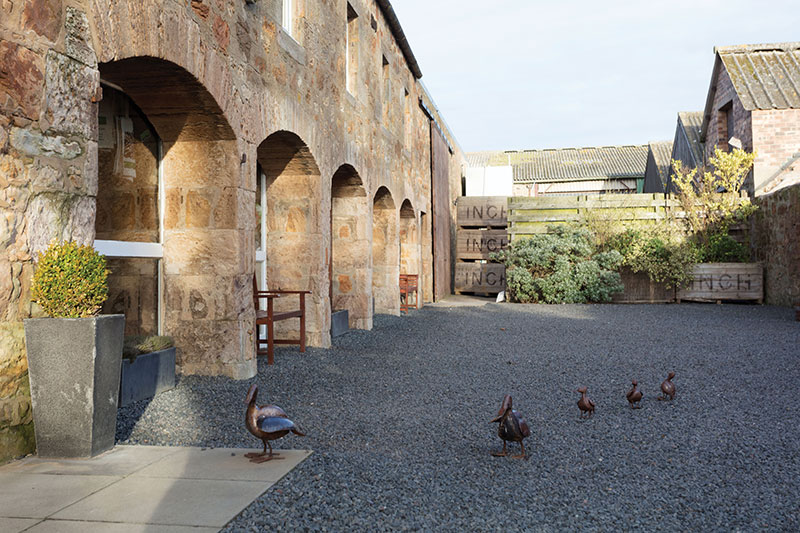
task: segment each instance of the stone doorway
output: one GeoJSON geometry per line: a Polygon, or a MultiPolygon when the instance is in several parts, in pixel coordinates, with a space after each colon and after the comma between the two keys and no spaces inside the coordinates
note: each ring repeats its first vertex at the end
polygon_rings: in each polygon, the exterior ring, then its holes
{"type": "Polygon", "coordinates": [[[400,248],[398,236],[398,212],[390,191],[385,187],[380,187],[376,193],[373,202],[373,228],[372,237],[373,279],[372,288],[375,313],[399,315],[399,270],[400,248]]]}
{"type": "MultiPolygon", "coordinates": [[[[328,213],[322,213],[322,191],[320,170],[306,143],[294,133],[280,130],[266,138],[257,149],[258,163],[265,177],[266,203],[266,247],[265,252],[267,289],[276,290],[309,290],[313,292],[306,298],[306,334],[308,345],[328,346],[330,341],[328,252],[326,248],[322,220],[329,226],[328,213]]],[[[298,320],[276,322],[276,337],[298,338],[298,320]]],[[[296,308],[296,299],[285,298],[276,300],[276,310],[296,308]]]]}
{"type": "Polygon", "coordinates": [[[369,213],[369,200],[361,178],[351,165],[342,165],[333,176],[331,188],[331,232],[332,244],[331,267],[331,311],[347,310],[350,329],[372,329],[371,294],[372,278],[370,268],[369,213]]]}
{"type": "Polygon", "coordinates": [[[419,276],[419,287],[423,286],[420,256],[420,237],[419,226],[414,209],[410,201],[406,199],[401,206],[400,213],[400,231],[399,235],[400,245],[400,259],[399,272],[403,274],[414,274],[419,276]]]}
{"type": "MultiPolygon", "coordinates": [[[[151,246],[144,256],[152,258],[154,254],[161,259],[162,286],[156,297],[162,304],[161,322],[163,332],[173,336],[179,349],[178,364],[183,373],[222,374],[237,378],[251,377],[256,371],[252,340],[245,332],[251,328],[252,315],[242,314],[250,297],[247,263],[243,259],[246,247],[245,234],[237,211],[242,179],[241,158],[235,135],[216,100],[194,76],[175,63],[151,57],[137,57],[99,64],[100,76],[111,96],[117,90],[132,102],[152,128],[137,127],[135,118],[122,116],[122,107],[107,106],[106,124],[98,124],[100,145],[107,146],[112,136],[121,156],[121,165],[114,166],[117,155],[99,157],[98,236],[110,241],[143,241],[151,246]],[[154,154],[152,135],[160,140],[160,154],[154,154]]],[[[153,265],[144,264],[141,256],[119,258],[128,265],[121,270],[139,279],[153,276],[153,265]]]]}

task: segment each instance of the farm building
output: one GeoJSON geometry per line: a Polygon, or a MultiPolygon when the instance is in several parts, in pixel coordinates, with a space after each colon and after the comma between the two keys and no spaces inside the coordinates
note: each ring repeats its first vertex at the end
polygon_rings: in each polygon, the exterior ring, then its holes
{"type": "Polygon", "coordinates": [[[661,193],[665,192],[669,180],[671,163],[671,158],[673,150],[673,143],[669,141],[656,141],[648,144],[648,150],[644,181],[643,192],[648,193],[661,193]]]}
{"type": "Polygon", "coordinates": [[[725,151],[735,147],[757,152],[753,170],[745,185],[747,190],[756,196],[800,182],[800,42],[729,46],[715,48],[715,60],[700,132],[700,141],[704,144],[706,162],[716,146],[725,151]]]}
{"type": "MultiPolygon", "coordinates": [[[[631,193],[642,192],[649,145],[634,146],[615,146],[514,151],[476,152],[467,154],[467,177],[485,175],[487,179],[495,179],[512,183],[512,196],[574,195],[578,194],[631,193]]],[[[495,185],[482,185],[487,190],[495,185]]]]}
{"type": "MultiPolygon", "coordinates": [[[[92,244],[110,258],[110,297],[103,312],[125,313],[127,333],[165,333],[175,337],[181,373],[224,375],[241,379],[256,374],[253,277],[261,288],[311,291],[306,308],[307,343],[313,346],[329,347],[332,312],[346,309],[351,328],[371,329],[374,313],[399,314],[399,273],[417,274],[424,302],[451,293],[450,230],[464,157],[420,79],[422,74],[389,0],[217,2],[209,0],[35,0],[0,4],[0,202],[3,206],[0,308],[0,459],[30,450],[31,425],[23,319],[40,314],[29,295],[35,257],[55,239],[92,244]]],[[[282,334],[297,334],[296,321],[284,321],[282,334]]]]}

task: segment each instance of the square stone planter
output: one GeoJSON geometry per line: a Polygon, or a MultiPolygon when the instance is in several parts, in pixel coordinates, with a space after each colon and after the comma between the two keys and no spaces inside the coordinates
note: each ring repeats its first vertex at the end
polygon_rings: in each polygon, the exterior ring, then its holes
{"type": "Polygon", "coordinates": [[[119,401],[119,407],[125,406],[131,403],[153,397],[162,392],[174,388],[175,384],[175,378],[176,350],[174,346],[166,349],[137,356],[132,364],[127,358],[122,361],[119,401]]]}
{"type": "Polygon", "coordinates": [[[84,318],[42,318],[25,320],[25,333],[37,454],[41,457],[82,458],[95,456],[113,447],[115,441],[116,419],[125,317],[121,314],[84,318]]]}

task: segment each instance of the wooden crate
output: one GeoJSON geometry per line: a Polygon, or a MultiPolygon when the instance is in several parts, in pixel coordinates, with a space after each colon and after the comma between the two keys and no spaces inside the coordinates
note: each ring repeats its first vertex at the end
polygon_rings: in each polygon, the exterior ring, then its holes
{"type": "Polygon", "coordinates": [[[455,273],[455,289],[457,293],[466,292],[470,292],[488,294],[497,294],[505,289],[505,265],[496,263],[481,263],[477,262],[469,263],[465,262],[456,264],[455,273]]]}
{"type": "Polygon", "coordinates": [[[623,293],[616,294],[612,298],[612,302],[617,303],[670,303],[675,301],[675,288],[670,289],[666,288],[665,284],[652,282],[647,274],[642,272],[636,273],[623,269],[620,273],[625,289],[623,293]]]}
{"type": "Polygon", "coordinates": [[[763,303],[763,268],[761,264],[755,263],[706,263],[695,265],[693,279],[689,286],[677,292],[677,301],[687,300],[688,301],[719,302],[727,300],[752,300],[763,303]]]}
{"type": "Polygon", "coordinates": [[[459,260],[490,260],[489,255],[493,252],[498,252],[507,248],[509,240],[507,230],[467,230],[459,229],[457,232],[457,238],[456,255],[459,260]]]}
{"type": "Polygon", "coordinates": [[[507,217],[507,206],[508,198],[503,196],[498,196],[494,197],[462,197],[458,198],[457,209],[457,223],[460,228],[467,227],[486,227],[505,228],[508,222],[507,217]]]}

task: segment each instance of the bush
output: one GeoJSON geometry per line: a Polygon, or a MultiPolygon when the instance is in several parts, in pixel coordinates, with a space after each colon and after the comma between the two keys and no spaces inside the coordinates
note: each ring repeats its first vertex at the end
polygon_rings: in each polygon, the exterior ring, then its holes
{"type": "Polygon", "coordinates": [[[133,362],[138,355],[154,352],[170,348],[174,346],[174,341],[172,337],[166,336],[158,336],[134,335],[125,337],[123,347],[123,357],[133,362]]]}
{"type": "Polygon", "coordinates": [[[590,232],[583,228],[560,226],[550,226],[549,233],[512,242],[507,250],[492,255],[492,259],[504,263],[506,267],[506,290],[509,301],[524,303],[540,302],[556,303],[609,302],[613,294],[624,290],[619,275],[616,271],[623,257],[615,250],[597,254],[590,232]]]}
{"type": "Polygon", "coordinates": [[[634,272],[645,272],[653,282],[663,283],[669,287],[685,285],[692,279],[693,265],[698,261],[699,255],[693,242],[685,238],[678,232],[669,226],[659,225],[652,225],[636,229],[628,229],[610,239],[607,246],[618,250],[623,257],[622,265],[634,272]]]}
{"type": "Polygon", "coordinates": [[[108,296],[106,258],[89,245],[79,245],[74,242],[52,243],[48,249],[38,255],[31,291],[32,300],[40,305],[47,316],[59,318],[78,318],[95,316],[108,296]]]}

